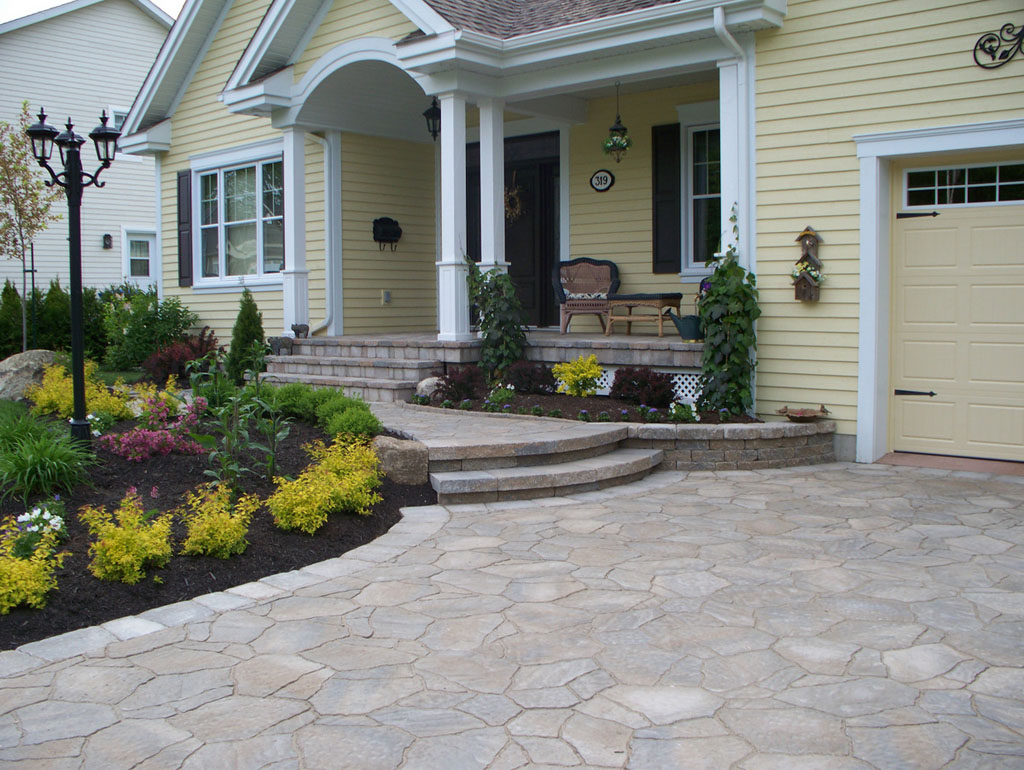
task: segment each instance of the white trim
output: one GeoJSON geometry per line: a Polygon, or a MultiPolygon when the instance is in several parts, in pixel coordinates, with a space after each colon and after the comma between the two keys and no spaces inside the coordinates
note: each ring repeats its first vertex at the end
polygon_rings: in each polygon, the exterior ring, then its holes
{"type": "Polygon", "coordinates": [[[481,269],[497,268],[507,272],[508,263],[505,258],[504,172],[505,168],[504,153],[504,105],[501,99],[483,98],[479,100],[480,166],[480,199],[481,269]]]}
{"type": "MultiPolygon", "coordinates": [[[[284,162],[284,151],[283,140],[253,144],[231,150],[202,154],[190,158],[192,209],[193,213],[192,240],[193,264],[193,288],[239,287],[265,285],[281,285],[286,282],[285,272],[232,275],[219,274],[224,265],[219,266],[217,277],[206,277],[202,276],[202,265],[201,176],[217,173],[218,183],[218,219],[219,259],[223,264],[227,258],[223,232],[227,224],[224,220],[223,203],[223,172],[234,168],[276,162],[284,162]],[[259,148],[267,148],[263,153],[259,148]]],[[[262,223],[264,219],[260,214],[262,204],[257,201],[257,244],[262,242],[262,223]]],[[[257,248],[257,270],[263,271],[263,253],[257,248]]],[[[291,229],[286,216],[282,216],[286,238],[291,229]]],[[[288,198],[288,179],[284,178],[286,207],[288,198]]],[[[290,265],[286,242],[285,247],[285,265],[290,265]]],[[[257,178],[258,197],[262,178],[261,171],[257,178]]],[[[305,273],[304,264],[293,272],[305,273]]]]}
{"type": "Polygon", "coordinates": [[[140,155],[149,154],[154,155],[170,150],[172,122],[169,118],[152,126],[147,130],[122,136],[118,141],[118,151],[123,154],[140,155]]]}
{"type": "Polygon", "coordinates": [[[235,147],[228,150],[217,150],[195,154],[189,157],[190,168],[193,172],[271,158],[276,155],[283,157],[284,149],[283,137],[276,139],[263,141],[235,147]]]}
{"type": "Polygon", "coordinates": [[[299,129],[289,128],[284,131],[283,180],[285,185],[283,206],[284,236],[284,269],[280,271],[283,279],[283,335],[295,334],[291,329],[293,324],[309,324],[308,271],[306,261],[306,231],[305,132],[299,129]]]}
{"type": "MultiPolygon", "coordinates": [[[[101,2],[104,0],[74,0],[0,24],[0,35],[63,15],[101,2]]],[[[148,0],[128,0],[145,13],[167,28],[172,26],[174,19],[161,9],[148,0]]]]}
{"type": "Polygon", "coordinates": [[[890,309],[891,280],[889,227],[893,212],[890,199],[892,186],[891,159],[992,149],[1024,149],[1024,118],[1004,121],[937,127],[854,136],[860,161],[860,292],[856,460],[860,462],[874,462],[888,450],[889,393],[890,309]]]}
{"type": "Polygon", "coordinates": [[[423,0],[390,0],[392,4],[421,30],[427,35],[436,35],[454,30],[454,27],[423,0]]]}
{"type": "Polygon", "coordinates": [[[162,156],[156,154],[154,161],[155,207],[153,223],[156,241],[156,250],[155,261],[157,294],[160,299],[164,298],[163,258],[162,219],[163,206],[162,195],[162,156]]]}
{"type": "Polygon", "coordinates": [[[244,50],[225,86],[225,91],[234,89],[249,83],[255,70],[266,53],[283,24],[287,21],[288,15],[295,5],[297,0],[275,0],[265,14],[255,34],[244,50]]]}
{"type": "Polygon", "coordinates": [[[709,266],[699,267],[692,264],[692,210],[690,199],[692,183],[691,148],[690,134],[695,129],[720,128],[720,104],[718,100],[703,101],[677,105],[676,109],[680,130],[680,159],[681,199],[680,212],[681,254],[679,275],[683,280],[704,278],[712,271],[709,266]]]}
{"type": "Polygon", "coordinates": [[[159,89],[169,74],[185,40],[193,35],[203,35],[203,41],[193,59],[188,71],[176,85],[175,94],[171,99],[169,106],[160,117],[158,122],[169,119],[206,53],[230,6],[230,0],[219,0],[221,7],[215,22],[208,30],[199,29],[196,25],[202,7],[213,0],[189,0],[172,26],[136,97],[125,124],[124,133],[128,135],[138,132],[144,117],[148,114],[159,89]]]}

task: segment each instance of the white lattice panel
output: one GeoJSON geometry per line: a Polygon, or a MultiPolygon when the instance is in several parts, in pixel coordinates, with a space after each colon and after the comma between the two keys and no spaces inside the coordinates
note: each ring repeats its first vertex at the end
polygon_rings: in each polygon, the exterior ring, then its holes
{"type": "MultiPolygon", "coordinates": [[[[700,376],[699,372],[679,369],[661,368],[656,367],[654,371],[665,372],[671,375],[677,401],[681,403],[692,404],[696,401],[700,391],[699,384],[700,376]]],[[[618,366],[605,366],[597,384],[598,388],[597,393],[601,395],[609,395],[618,366]]]]}

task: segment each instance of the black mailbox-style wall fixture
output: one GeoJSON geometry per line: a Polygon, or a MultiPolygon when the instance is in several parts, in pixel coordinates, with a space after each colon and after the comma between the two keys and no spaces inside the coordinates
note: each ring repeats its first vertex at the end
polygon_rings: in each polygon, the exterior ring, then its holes
{"type": "Polygon", "coordinates": [[[390,245],[392,251],[396,250],[398,242],[402,235],[402,230],[397,220],[387,217],[383,217],[373,220],[373,239],[378,245],[380,250],[383,251],[386,243],[390,245]]]}

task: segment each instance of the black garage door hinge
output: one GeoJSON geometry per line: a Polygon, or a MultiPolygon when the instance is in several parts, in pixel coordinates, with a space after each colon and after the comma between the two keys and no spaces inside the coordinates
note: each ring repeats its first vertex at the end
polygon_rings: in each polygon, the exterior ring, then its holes
{"type": "Polygon", "coordinates": [[[896,219],[904,219],[926,217],[935,217],[939,216],[939,211],[934,211],[930,212],[896,212],[896,219]]]}
{"type": "Polygon", "coordinates": [[[901,396],[926,396],[933,397],[937,395],[934,391],[916,391],[914,390],[894,389],[894,395],[901,396]]]}

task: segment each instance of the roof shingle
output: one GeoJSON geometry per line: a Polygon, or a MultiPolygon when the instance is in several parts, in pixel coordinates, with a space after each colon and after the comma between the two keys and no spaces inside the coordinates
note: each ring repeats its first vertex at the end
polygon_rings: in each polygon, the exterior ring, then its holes
{"type": "Polygon", "coordinates": [[[472,30],[505,39],[530,33],[646,8],[675,3],[681,0],[426,0],[431,7],[457,28],[472,30]]]}

